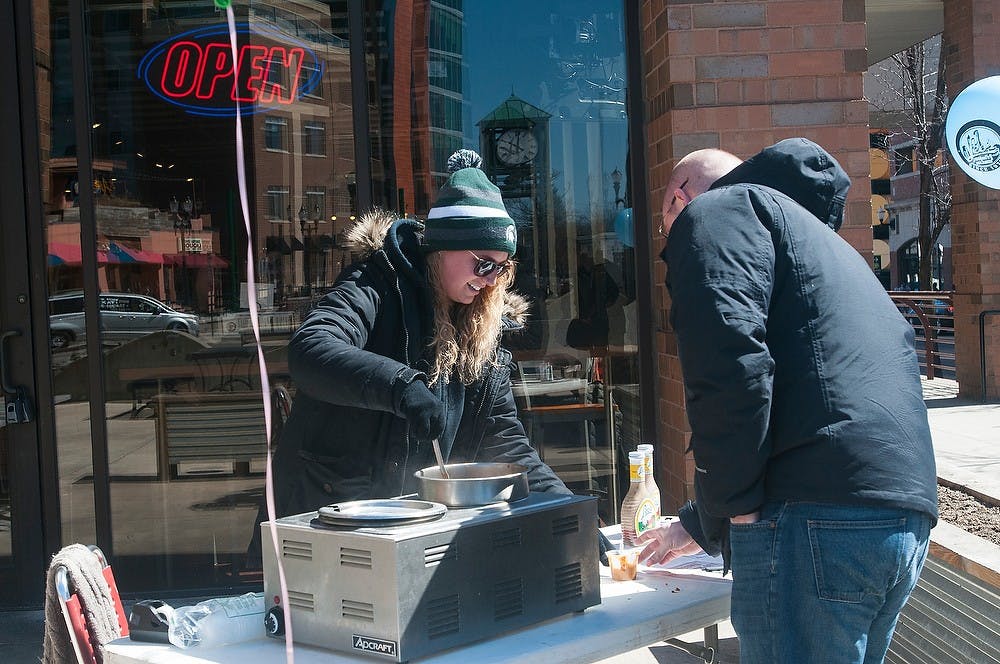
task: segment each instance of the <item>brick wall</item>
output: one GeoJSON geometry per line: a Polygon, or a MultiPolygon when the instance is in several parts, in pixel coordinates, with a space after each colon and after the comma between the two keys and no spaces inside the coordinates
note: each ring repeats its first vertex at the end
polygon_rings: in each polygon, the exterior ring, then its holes
{"type": "MultiPolygon", "coordinates": [[[[745,158],[782,139],[797,136],[809,137],[832,152],[854,180],[841,235],[871,261],[872,245],[869,170],[868,106],[862,98],[862,75],[867,66],[864,0],[805,1],[771,0],[757,2],[644,0],[640,9],[647,125],[650,203],[656,229],[665,184],[676,161],[692,150],[715,146],[745,158]]],[[[675,339],[668,325],[669,300],[664,287],[665,268],[654,252],[650,265],[655,277],[659,325],[655,336],[658,367],[657,401],[658,477],[666,511],[672,511],[692,493],[693,462],[685,450],[690,437],[675,339]]],[[[655,236],[654,248],[663,242],[655,236]]]]}
{"type": "MultiPolygon", "coordinates": [[[[952,209],[952,264],[955,292],[954,301],[955,313],[956,373],[962,396],[979,398],[982,393],[978,316],[981,311],[1000,309],[1000,192],[986,188],[968,177],[954,162],[951,169],[952,209]]],[[[995,0],[950,0],[944,4],[944,26],[943,44],[949,97],[953,99],[970,84],[985,77],[1000,75],[1000,18],[995,0]]],[[[986,319],[986,390],[988,397],[1000,398],[1000,315],[986,319]]]]}

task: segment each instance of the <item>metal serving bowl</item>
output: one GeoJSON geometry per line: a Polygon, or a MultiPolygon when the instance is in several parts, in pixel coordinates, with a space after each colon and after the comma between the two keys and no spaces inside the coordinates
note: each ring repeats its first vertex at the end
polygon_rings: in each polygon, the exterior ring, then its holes
{"type": "Polygon", "coordinates": [[[513,502],[528,496],[527,468],[518,464],[500,463],[464,463],[444,465],[449,477],[445,480],[438,466],[427,467],[414,473],[419,483],[418,494],[421,499],[445,504],[450,507],[468,507],[488,504],[501,501],[513,502]]]}

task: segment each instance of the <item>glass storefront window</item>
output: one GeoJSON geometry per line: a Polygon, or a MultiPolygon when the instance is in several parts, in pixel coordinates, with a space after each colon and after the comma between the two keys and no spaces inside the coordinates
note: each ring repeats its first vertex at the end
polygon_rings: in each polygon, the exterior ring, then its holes
{"type": "Polygon", "coordinates": [[[639,440],[634,251],[626,210],[630,206],[622,3],[616,1],[490,4],[432,0],[403,12],[396,3],[366,3],[365,90],[352,89],[347,2],[236,4],[237,56],[232,55],[224,15],[210,3],[87,3],[92,163],[77,161],[67,1],[38,1],[38,48],[50,55],[51,69],[39,82],[39,119],[46,129],[42,160],[51,301],[50,329],[64,542],[94,540],[94,451],[109,459],[112,541],[119,584],[135,592],[260,583],[250,542],[263,491],[265,445],[260,403],[270,398],[279,415],[296,392],[287,363],[287,338],[354,256],[344,241],[345,232],[369,204],[423,219],[447,174],[446,159],[461,146],[477,150],[519,228],[517,289],[533,301],[529,324],[505,342],[515,354],[514,392],[530,438],[544,458],[574,491],[597,495],[603,521],[614,522],[627,476],[627,453],[639,440]],[[249,310],[252,297],[260,311],[262,348],[273,393],[263,395],[249,310]],[[250,237],[244,231],[237,163],[237,145],[244,149],[250,237]],[[106,437],[93,435],[88,420],[92,398],[104,402],[106,437]],[[80,209],[81,186],[94,193],[94,210],[80,209]],[[100,358],[87,356],[87,340],[99,335],[100,358]],[[248,242],[257,279],[251,286],[245,261],[248,242]],[[87,309],[98,312],[99,329],[87,329],[87,309]],[[239,99],[243,133],[237,137],[234,98],[239,99]],[[365,112],[353,113],[361,92],[368,98],[365,112]],[[356,163],[355,148],[370,154],[368,163],[356,163]]]}
{"type": "Polygon", "coordinates": [[[64,542],[95,542],[93,446],[105,446],[110,472],[112,546],[119,583],[133,591],[260,583],[244,562],[263,491],[264,435],[259,371],[248,309],[250,296],[258,303],[269,380],[285,394],[295,395],[287,370],[286,341],[307,310],[350,258],[337,242],[354,215],[354,136],[345,2],[273,6],[260,2],[236,7],[238,57],[234,67],[224,15],[211,3],[87,4],[92,162],[87,170],[77,160],[67,2],[37,3],[41,46],[51,53],[52,70],[39,86],[39,117],[53,129],[42,155],[46,210],[57,445],[64,542]],[[87,336],[100,334],[107,440],[96,440],[88,424],[92,360],[86,353],[87,336]],[[245,147],[251,236],[244,233],[237,173],[237,140],[245,147]],[[96,275],[100,330],[88,329],[84,320],[86,275],[96,275]],[[257,286],[248,289],[245,255],[248,241],[255,259],[257,286]],[[96,208],[84,212],[79,205],[80,186],[92,188],[96,208]],[[244,133],[237,138],[233,97],[241,99],[244,133]],[[90,265],[83,247],[94,242],[98,261],[90,265]]]}
{"type": "Polygon", "coordinates": [[[584,2],[508,3],[428,2],[425,13],[396,11],[395,3],[382,3],[379,28],[371,32],[385,41],[368,43],[378,95],[373,101],[382,120],[373,135],[376,162],[385,165],[383,173],[373,169],[377,205],[422,219],[446,176],[447,157],[461,146],[477,150],[484,158],[484,170],[502,190],[508,210],[519,226],[517,288],[534,301],[527,330],[507,340],[521,370],[513,386],[529,436],[547,461],[576,492],[599,495],[601,517],[616,522],[622,482],[627,486],[627,451],[639,442],[634,253],[630,229],[621,223],[629,203],[628,160],[623,12],[621,3],[593,0],[584,2]]]}

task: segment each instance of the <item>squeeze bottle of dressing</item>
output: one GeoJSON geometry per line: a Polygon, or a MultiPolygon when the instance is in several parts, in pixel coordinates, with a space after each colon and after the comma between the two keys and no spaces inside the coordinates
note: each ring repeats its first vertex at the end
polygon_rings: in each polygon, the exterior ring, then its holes
{"type": "Polygon", "coordinates": [[[634,546],[637,535],[656,525],[653,500],[647,493],[645,483],[645,468],[644,453],[636,451],[629,453],[630,487],[624,499],[621,512],[621,526],[624,545],[634,546]]]}
{"type": "Polygon", "coordinates": [[[657,524],[661,515],[661,500],[659,488],[655,481],[655,474],[653,468],[653,445],[649,444],[641,444],[637,446],[637,450],[644,453],[645,457],[645,484],[647,492],[653,502],[655,509],[655,515],[653,525],[657,524]]]}

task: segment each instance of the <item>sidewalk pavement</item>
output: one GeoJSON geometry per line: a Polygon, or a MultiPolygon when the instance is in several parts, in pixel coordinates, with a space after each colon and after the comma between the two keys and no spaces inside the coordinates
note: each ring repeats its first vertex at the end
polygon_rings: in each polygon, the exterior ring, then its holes
{"type": "Polygon", "coordinates": [[[996,504],[1000,504],[1000,403],[981,403],[977,400],[958,398],[958,382],[939,378],[931,380],[924,378],[923,384],[937,465],[937,475],[946,485],[962,487],[996,504]]]}

